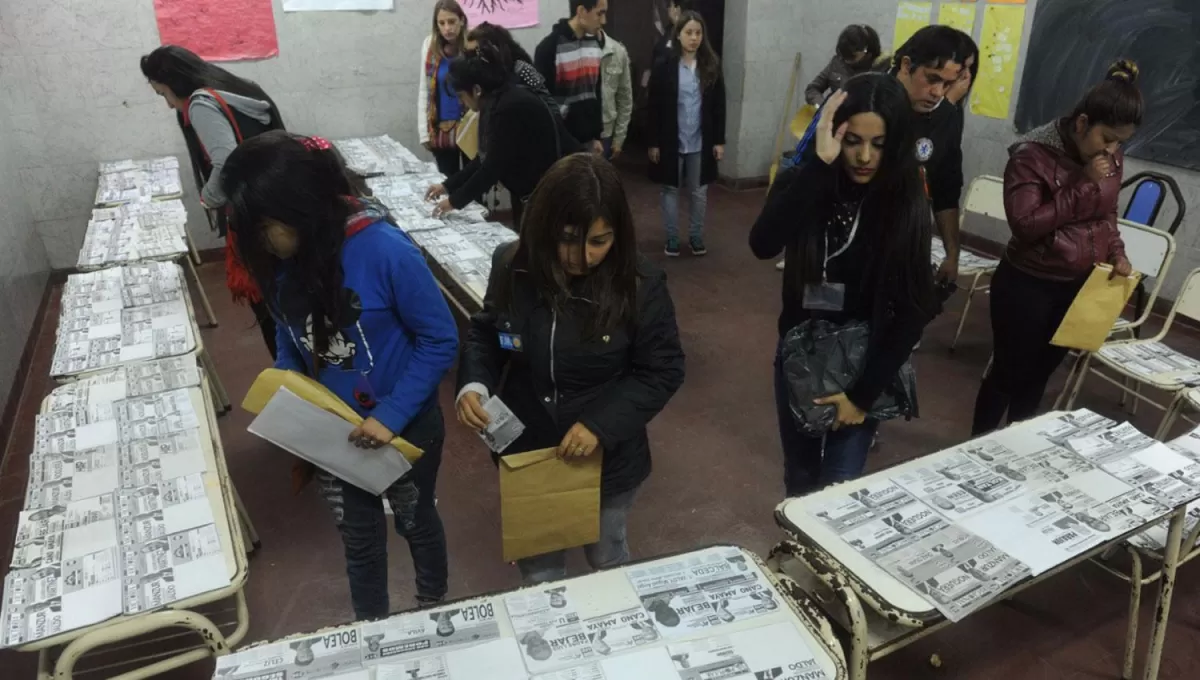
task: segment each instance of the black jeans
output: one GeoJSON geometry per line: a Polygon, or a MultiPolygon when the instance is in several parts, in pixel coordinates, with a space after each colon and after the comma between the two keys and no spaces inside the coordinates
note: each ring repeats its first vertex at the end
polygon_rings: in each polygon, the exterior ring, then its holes
{"type": "Polygon", "coordinates": [[[512,225],[513,231],[519,234],[521,233],[521,222],[523,217],[525,205],[525,199],[516,195],[515,193],[509,191],[510,195],[511,208],[513,224],[512,225]]]}
{"type": "Polygon", "coordinates": [[[448,177],[453,175],[461,170],[464,164],[464,156],[459,148],[456,145],[454,148],[446,149],[431,149],[432,156],[433,155],[439,171],[448,177]]]}
{"type": "Polygon", "coordinates": [[[276,329],[276,323],[265,302],[260,302],[256,303],[251,303],[250,306],[254,314],[267,348],[273,361],[277,358],[276,329]]]}
{"type": "Polygon", "coordinates": [[[990,291],[991,305],[990,310],[994,345],[992,365],[981,385],[975,405],[972,435],[980,435],[998,428],[1007,412],[1007,423],[1020,422],[1036,415],[1050,378],[1067,353],[1067,349],[1053,346],[1050,342],[1086,278],[1073,281],[1057,281],[1039,278],[1021,271],[1003,260],[993,278],[990,291]]]}
{"type": "MultiPolygon", "coordinates": [[[[436,481],[442,455],[445,433],[441,409],[435,401],[415,418],[401,436],[426,452],[411,471],[386,490],[385,496],[394,514],[396,532],[408,542],[416,578],[416,596],[418,604],[427,605],[442,601],[447,593],[448,571],[447,545],[443,525],[436,508],[436,481]]],[[[389,614],[386,520],[381,498],[322,471],[317,475],[322,495],[330,507],[343,540],[352,602],[357,620],[377,619],[389,614]]]]}

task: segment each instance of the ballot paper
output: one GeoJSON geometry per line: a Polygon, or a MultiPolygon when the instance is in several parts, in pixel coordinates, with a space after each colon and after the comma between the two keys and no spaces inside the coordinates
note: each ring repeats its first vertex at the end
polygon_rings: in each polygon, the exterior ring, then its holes
{"type": "Polygon", "coordinates": [[[413,658],[426,656],[434,652],[444,652],[494,641],[500,639],[499,600],[486,598],[435,610],[398,615],[381,621],[366,623],[362,625],[363,659],[367,665],[401,663],[413,658]]]}
{"type": "Polygon", "coordinates": [[[345,481],[376,495],[382,495],[390,486],[411,469],[411,464],[394,447],[386,446],[377,449],[360,449],[347,440],[356,426],[300,398],[285,388],[280,388],[248,428],[250,432],[284,449],[345,481]]]}
{"type": "Polygon", "coordinates": [[[628,568],[627,574],[631,584],[659,632],[669,638],[689,637],[703,630],[777,611],[780,605],[757,565],[750,563],[739,549],[722,547],[709,549],[677,558],[662,560],[650,565],[628,568]]]}
{"type": "Polygon", "coordinates": [[[4,582],[4,596],[0,604],[0,647],[14,647],[56,635],[63,632],[97,623],[122,613],[122,587],[118,552],[115,547],[36,569],[16,569],[9,572],[4,582]]]}
{"type": "Polygon", "coordinates": [[[524,433],[525,426],[498,396],[493,396],[482,405],[489,417],[489,425],[479,435],[493,452],[502,453],[524,433]]]}
{"type": "Polygon", "coordinates": [[[433,654],[405,660],[382,663],[374,668],[374,680],[474,680],[482,678],[489,680],[527,680],[528,676],[517,645],[510,639],[492,641],[450,653],[433,654]]]}
{"type": "Polygon", "coordinates": [[[598,656],[589,639],[568,586],[549,584],[544,586],[522,590],[505,596],[505,604],[526,665],[531,673],[544,672],[585,662],[598,656]]]}

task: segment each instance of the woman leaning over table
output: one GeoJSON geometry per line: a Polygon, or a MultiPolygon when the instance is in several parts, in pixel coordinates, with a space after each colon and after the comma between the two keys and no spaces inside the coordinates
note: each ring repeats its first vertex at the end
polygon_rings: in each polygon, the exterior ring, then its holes
{"type": "MultiPolygon", "coordinates": [[[[454,360],[458,344],[457,327],[421,252],[394,223],[380,204],[359,197],[338,153],[325,139],[270,132],[243,143],[228,159],[221,182],[232,208],[231,221],[240,234],[238,250],[279,324],[277,368],[303,373],[319,381],[366,419],[349,436],[361,448],[380,448],[399,435],[425,452],[412,469],[383,493],[393,511],[397,533],[407,540],[414,565],[417,603],[424,606],[440,602],[446,594],[448,573],[445,533],[435,505],[436,480],[444,441],[444,427],[436,388],[454,360]]],[[[389,613],[386,518],[379,497],[327,473],[315,473],[343,541],[353,610],[359,620],[383,617],[389,613]]]]}
{"type": "MultiPolygon", "coordinates": [[[[560,458],[602,456],[600,541],[584,548],[589,565],[597,569],[619,565],[630,559],[625,527],[636,490],[652,471],[646,424],[662,410],[684,380],[684,356],[664,272],[637,253],[633,220],[618,173],[607,161],[591,154],[577,154],[561,160],[546,173],[529,202],[520,240],[496,249],[483,311],[472,318],[459,364],[458,420],[472,429],[483,430],[490,421],[481,404],[496,393],[527,428],[505,453],[557,448],[560,458]]],[[[527,584],[565,578],[565,551],[518,560],[519,570],[527,584]]]]}
{"type": "Polygon", "coordinates": [[[1124,158],[1120,148],[1136,131],[1144,115],[1144,101],[1137,86],[1138,68],[1133,62],[1119,61],[1111,66],[1104,81],[1092,87],[1069,115],[1033,130],[1011,147],[1004,181],[1005,209],[1012,236],[991,284],[991,318],[993,334],[993,362],[980,387],[974,411],[973,434],[979,435],[999,427],[1006,414],[1009,424],[1035,416],[1050,378],[1068,351],[1049,344],[1080,289],[1096,264],[1111,263],[1114,275],[1127,276],[1133,274],[1116,221],[1124,158]]]}

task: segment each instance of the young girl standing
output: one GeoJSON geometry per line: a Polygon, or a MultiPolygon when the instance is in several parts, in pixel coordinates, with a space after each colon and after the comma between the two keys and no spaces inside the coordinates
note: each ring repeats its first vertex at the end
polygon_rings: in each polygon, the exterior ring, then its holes
{"type": "Polygon", "coordinates": [[[421,144],[433,154],[439,170],[444,175],[451,175],[462,169],[462,155],[457,145],[457,126],[465,112],[449,79],[450,62],[463,52],[467,28],[467,16],[456,0],[438,0],[434,7],[432,32],[424,41],[421,49],[422,67],[418,100],[418,124],[421,144]]]}
{"type": "Polygon", "coordinates": [[[651,179],[662,186],[661,199],[666,238],[665,254],[676,258],[680,252],[678,220],[680,186],[686,187],[691,200],[689,242],[692,253],[700,257],[707,252],[703,236],[707,199],[707,185],[716,179],[718,163],[723,159],[725,138],[725,94],[719,59],[708,41],[705,22],[698,12],[688,11],[682,13],[676,25],[671,58],[657,65],[651,75],[648,114],[648,135],[651,179]]]}

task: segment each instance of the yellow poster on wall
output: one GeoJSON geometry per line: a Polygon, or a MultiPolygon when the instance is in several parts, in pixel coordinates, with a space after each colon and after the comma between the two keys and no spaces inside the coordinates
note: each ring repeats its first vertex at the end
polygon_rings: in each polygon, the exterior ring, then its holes
{"type": "Polygon", "coordinates": [[[920,2],[905,0],[898,3],[893,42],[892,51],[896,50],[914,34],[920,29],[929,25],[932,20],[932,2],[920,2]]]}
{"type": "Polygon", "coordinates": [[[973,0],[962,0],[951,2],[944,0],[939,7],[938,24],[949,26],[957,29],[969,35],[973,35],[976,21],[976,5],[973,0]]]}
{"type": "Polygon", "coordinates": [[[980,61],[978,77],[971,98],[971,110],[973,114],[1001,119],[1008,119],[1014,89],[1015,77],[1025,18],[1025,6],[1016,4],[988,4],[985,8],[980,43],[980,61]]]}

